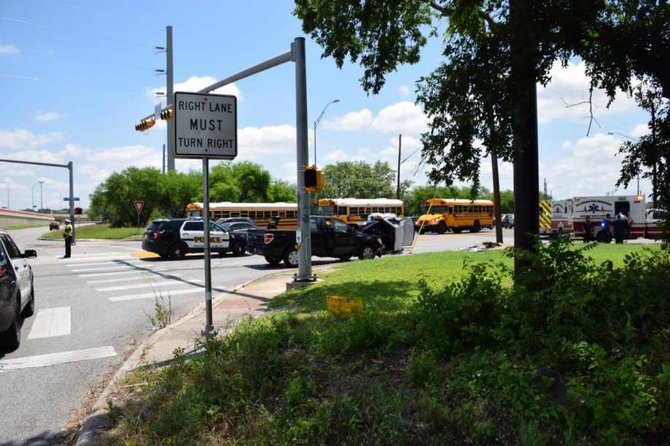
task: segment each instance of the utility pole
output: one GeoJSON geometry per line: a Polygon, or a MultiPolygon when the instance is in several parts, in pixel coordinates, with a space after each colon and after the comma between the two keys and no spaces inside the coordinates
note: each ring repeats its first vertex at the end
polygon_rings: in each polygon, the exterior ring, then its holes
{"type": "Polygon", "coordinates": [[[399,134],[398,151],[398,157],[397,178],[397,199],[400,199],[400,176],[401,156],[402,136],[403,135],[399,134]]]}
{"type": "MultiPolygon", "coordinates": [[[[166,77],[167,87],[167,103],[174,103],[174,84],[173,56],[172,33],[172,26],[166,26],[166,67],[167,73],[166,77]]],[[[171,172],[175,170],[175,164],[174,151],[175,149],[174,120],[167,120],[167,140],[168,144],[167,151],[167,164],[168,172],[171,172]]]]}

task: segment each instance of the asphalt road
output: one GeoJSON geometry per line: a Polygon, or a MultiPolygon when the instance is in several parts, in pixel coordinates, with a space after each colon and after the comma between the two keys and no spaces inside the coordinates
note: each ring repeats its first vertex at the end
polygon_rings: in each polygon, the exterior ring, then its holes
{"type": "MultiPolygon", "coordinates": [[[[171,305],[173,320],[177,320],[204,301],[204,261],[202,255],[188,256],[185,260],[169,261],[152,258],[139,258],[140,242],[79,240],[72,250],[72,259],[60,259],[64,251],[63,242],[38,240],[44,229],[11,231],[21,249],[35,248],[39,256],[31,261],[35,277],[36,313],[23,324],[21,348],[0,358],[0,445],[41,445],[62,444],[66,423],[75,417],[89,395],[94,394],[105,376],[110,375],[123,363],[125,356],[154,331],[150,318],[155,318],[156,299],[162,299],[162,305],[171,305]]],[[[247,255],[243,257],[212,256],[212,293],[216,294],[275,270],[260,256],[247,255]]],[[[494,231],[485,230],[476,234],[423,234],[411,250],[415,253],[466,249],[486,241],[495,242],[494,231]]],[[[512,231],[505,231],[505,242],[512,244],[512,231]]]]}

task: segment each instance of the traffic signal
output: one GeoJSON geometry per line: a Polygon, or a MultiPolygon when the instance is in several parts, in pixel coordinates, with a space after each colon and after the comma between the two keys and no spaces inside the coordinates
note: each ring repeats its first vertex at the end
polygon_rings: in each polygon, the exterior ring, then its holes
{"type": "Polygon", "coordinates": [[[160,112],[160,118],[163,120],[169,120],[173,118],[174,114],[172,109],[170,108],[166,108],[160,112]]]}
{"type": "Polygon", "coordinates": [[[155,118],[151,117],[149,118],[141,120],[137,125],[136,123],[135,127],[136,131],[143,131],[147,130],[155,125],[156,121],[155,122],[155,118]]]}
{"type": "Polygon", "coordinates": [[[325,182],[325,178],[323,172],[315,165],[305,166],[304,176],[305,190],[308,192],[318,192],[324,188],[325,182]]]}

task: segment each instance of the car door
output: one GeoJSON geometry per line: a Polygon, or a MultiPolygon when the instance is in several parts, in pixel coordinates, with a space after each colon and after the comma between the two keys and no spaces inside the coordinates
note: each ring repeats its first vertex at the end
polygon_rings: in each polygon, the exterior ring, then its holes
{"type": "MultiPolygon", "coordinates": [[[[210,249],[220,251],[224,250],[228,250],[230,246],[230,235],[228,231],[214,222],[210,222],[210,249]]],[[[204,247],[204,240],[203,245],[204,247]]],[[[204,238],[204,232],[203,235],[204,238]]]]}
{"type": "Polygon", "coordinates": [[[16,278],[21,293],[22,307],[25,300],[29,298],[30,292],[31,271],[30,266],[25,258],[21,255],[21,251],[8,234],[2,233],[0,237],[5,248],[7,256],[9,257],[9,267],[13,268],[16,278]]]}
{"type": "Polygon", "coordinates": [[[352,254],[354,251],[355,242],[355,237],[350,227],[345,223],[338,219],[333,219],[333,233],[335,254],[336,258],[346,254],[352,254]]]}
{"type": "Polygon", "coordinates": [[[2,243],[0,243],[0,331],[4,331],[11,324],[14,309],[12,300],[14,295],[14,291],[16,287],[16,281],[9,258],[4,249],[2,243]]]}
{"type": "Polygon", "coordinates": [[[327,242],[328,238],[326,234],[326,230],[323,219],[315,217],[310,217],[310,226],[311,248],[312,255],[323,256],[326,251],[327,253],[327,242]]]}

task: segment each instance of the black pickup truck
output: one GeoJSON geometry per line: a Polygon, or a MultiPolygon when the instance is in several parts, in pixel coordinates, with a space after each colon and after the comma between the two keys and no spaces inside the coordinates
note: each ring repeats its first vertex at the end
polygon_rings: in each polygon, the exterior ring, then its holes
{"type": "MultiPolygon", "coordinates": [[[[372,259],[382,253],[382,243],[379,236],[360,232],[352,228],[337,218],[320,216],[310,216],[312,256],[331,257],[347,260],[355,255],[362,259],[372,259]]],[[[276,230],[250,229],[247,234],[248,241],[247,250],[254,254],[263,255],[268,262],[273,265],[279,264],[283,260],[287,266],[294,267],[298,266],[298,252],[296,248],[296,232],[289,230],[276,230]]]]}

